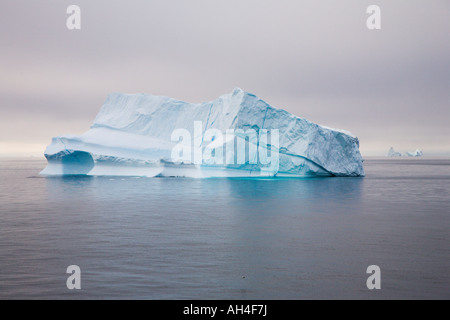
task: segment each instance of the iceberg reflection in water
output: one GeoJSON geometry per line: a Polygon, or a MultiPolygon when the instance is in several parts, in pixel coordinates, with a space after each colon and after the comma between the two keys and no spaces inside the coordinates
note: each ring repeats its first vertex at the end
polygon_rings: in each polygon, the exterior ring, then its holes
{"type": "Polygon", "coordinates": [[[43,161],[0,162],[0,204],[2,215],[0,223],[0,278],[2,298],[55,298],[196,299],[292,299],[317,298],[448,298],[450,249],[449,245],[450,161],[421,158],[370,160],[365,161],[367,175],[363,178],[250,179],[245,178],[215,179],[68,176],[47,178],[36,176],[43,161]],[[75,264],[81,267],[82,289],[75,294],[66,288],[66,267],[75,264]],[[366,289],[367,267],[374,264],[381,266],[382,289],[375,292],[366,289]]]}

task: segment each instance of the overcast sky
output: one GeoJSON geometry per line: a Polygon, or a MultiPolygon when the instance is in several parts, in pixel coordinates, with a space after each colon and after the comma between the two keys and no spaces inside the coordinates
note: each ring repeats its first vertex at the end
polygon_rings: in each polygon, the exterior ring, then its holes
{"type": "Polygon", "coordinates": [[[80,134],[88,130],[109,92],[146,93],[168,96],[191,102],[209,101],[238,87],[255,94],[270,104],[320,124],[348,130],[359,137],[362,155],[385,155],[391,146],[402,152],[420,148],[426,153],[450,153],[450,0],[391,1],[211,0],[91,0],[87,1],[75,0],[0,0],[0,155],[41,155],[53,136],[64,134],[80,134]],[[66,26],[67,8],[72,3],[81,7],[81,30],[69,31],[66,26]],[[366,9],[371,3],[381,7],[381,30],[368,30],[366,9]]]}

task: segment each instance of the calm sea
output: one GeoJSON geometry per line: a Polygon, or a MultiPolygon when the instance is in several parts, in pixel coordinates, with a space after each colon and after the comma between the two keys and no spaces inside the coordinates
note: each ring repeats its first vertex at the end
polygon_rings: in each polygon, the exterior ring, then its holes
{"type": "Polygon", "coordinates": [[[114,177],[75,177],[45,178],[37,175],[46,163],[40,160],[0,160],[0,299],[331,299],[450,299],[450,159],[422,158],[413,159],[367,159],[365,163],[366,177],[263,180],[237,179],[128,178],[114,177]],[[67,290],[68,265],[78,265],[81,270],[81,290],[67,290]],[[369,265],[378,265],[381,270],[381,290],[369,290],[366,285],[369,265]]]}

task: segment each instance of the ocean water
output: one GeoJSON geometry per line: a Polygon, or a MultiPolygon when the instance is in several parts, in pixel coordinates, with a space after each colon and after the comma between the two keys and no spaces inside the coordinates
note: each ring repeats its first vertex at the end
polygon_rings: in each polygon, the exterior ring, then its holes
{"type": "Polygon", "coordinates": [[[25,159],[0,159],[0,299],[450,299],[450,158],[422,158],[413,159],[382,159],[370,158],[365,161],[366,178],[330,178],[265,180],[237,179],[127,178],[117,177],[75,177],[45,178],[38,175],[46,161],[25,159]],[[69,290],[66,286],[68,265],[78,265],[81,270],[81,290],[69,290]],[[369,290],[366,285],[369,265],[378,265],[381,270],[381,290],[369,290]]]}

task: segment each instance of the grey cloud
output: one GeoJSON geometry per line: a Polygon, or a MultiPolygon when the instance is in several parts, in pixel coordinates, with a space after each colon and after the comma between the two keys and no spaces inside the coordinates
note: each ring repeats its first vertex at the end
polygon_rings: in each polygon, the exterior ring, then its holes
{"type": "Polygon", "coordinates": [[[382,10],[382,30],[370,31],[364,26],[367,16],[365,10],[373,1],[278,1],[270,0],[110,1],[102,0],[92,1],[8,0],[3,2],[0,14],[0,65],[2,72],[0,76],[0,140],[13,135],[8,130],[15,130],[4,124],[29,118],[29,126],[19,133],[22,140],[32,139],[44,124],[49,135],[59,135],[62,126],[86,130],[109,91],[142,92],[165,95],[193,102],[213,99],[237,86],[256,94],[273,105],[323,124],[348,129],[360,137],[362,152],[375,153],[394,145],[401,149],[417,147],[438,151],[450,150],[450,142],[441,141],[450,135],[449,121],[450,81],[450,38],[446,35],[450,27],[450,4],[447,0],[419,1],[376,1],[382,10]],[[69,32],[65,27],[66,7],[74,2],[82,8],[82,30],[69,32]]]}

